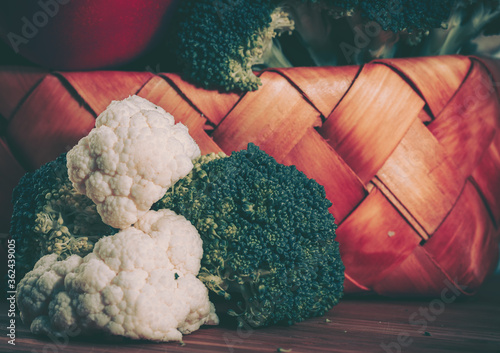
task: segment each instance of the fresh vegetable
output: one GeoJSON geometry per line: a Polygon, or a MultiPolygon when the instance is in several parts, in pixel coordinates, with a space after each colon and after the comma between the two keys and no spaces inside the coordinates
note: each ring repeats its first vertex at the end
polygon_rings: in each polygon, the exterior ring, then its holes
{"type": "MultiPolygon", "coordinates": [[[[275,58],[270,55],[274,37],[284,32],[290,32],[294,27],[288,15],[280,7],[276,7],[272,0],[256,0],[252,1],[234,0],[183,0],[178,11],[178,41],[176,45],[176,51],[183,68],[184,76],[206,88],[216,88],[228,91],[237,90],[241,91],[256,90],[260,84],[260,80],[252,72],[253,67],[270,60],[276,65],[280,65],[280,61],[284,58],[278,50],[279,56],[275,58]]],[[[285,61],[284,65],[290,65],[285,61]]]]}
{"type": "Polygon", "coordinates": [[[175,124],[174,117],[161,108],[138,96],[132,96],[121,101],[113,101],[97,119],[95,128],[66,154],[69,177],[78,192],[86,194],[97,206],[97,210],[105,223],[117,228],[123,229],[133,224],[150,209],[151,205],[162,197],[165,192],[175,181],[189,173],[193,166],[191,160],[200,155],[200,149],[190,135],[186,126],[180,123],[175,124]]]}
{"type": "Polygon", "coordinates": [[[169,189],[161,200],[154,204],[153,209],[171,209],[184,216],[193,223],[201,235],[204,250],[199,277],[211,291],[224,297],[232,307],[228,314],[238,317],[240,323],[255,326],[264,326],[278,323],[293,324],[309,317],[322,315],[336,305],[343,293],[344,270],[335,236],[336,226],[332,215],[328,209],[332,204],[325,196],[324,188],[293,167],[280,164],[253,144],[249,144],[247,150],[232,153],[230,157],[212,154],[196,160],[193,170],[169,189]]]}
{"type": "Polygon", "coordinates": [[[395,0],[391,1],[371,0],[296,0],[287,1],[292,6],[297,6],[304,3],[319,10],[325,10],[327,15],[337,18],[348,16],[353,16],[358,13],[367,20],[376,21],[385,30],[390,30],[394,32],[407,31],[409,32],[430,30],[431,28],[440,27],[443,22],[447,20],[450,10],[454,4],[455,0],[442,0],[438,2],[425,0],[395,0]]]}
{"type": "MultiPolygon", "coordinates": [[[[84,192],[98,205],[92,209],[94,218],[102,216],[103,222],[122,229],[115,234],[103,236],[94,244],[90,243],[76,255],[63,257],[56,253],[43,256],[34,268],[18,284],[18,303],[23,319],[35,333],[54,334],[75,325],[84,333],[100,331],[137,339],[180,340],[182,333],[190,333],[204,323],[216,323],[217,319],[208,300],[209,289],[218,298],[226,299],[231,307],[228,313],[238,318],[240,324],[262,326],[280,323],[290,324],[323,314],[338,302],[343,292],[344,270],[335,236],[336,225],[323,187],[292,166],[282,165],[251,143],[246,150],[232,153],[229,157],[223,154],[200,155],[199,149],[182,124],[174,125],[173,118],[162,109],[139,97],[133,96],[119,102],[114,102],[98,117],[95,128],[70,151],[64,168],[64,155],[44,169],[51,176],[56,166],[62,169],[57,175],[75,197],[76,190],[84,192]]],[[[75,199],[54,193],[55,202],[62,205],[75,199]]],[[[28,201],[46,196],[48,192],[43,189],[43,195],[32,194],[28,201]]],[[[94,226],[83,221],[80,229],[94,226]]],[[[18,193],[26,191],[21,183],[18,193]]],[[[90,199],[80,195],[88,204],[90,199]]],[[[29,233],[32,223],[25,230],[29,233]]]]}
{"type": "Polygon", "coordinates": [[[229,91],[248,91],[257,89],[260,81],[251,70],[267,67],[362,64],[376,58],[454,54],[475,54],[479,45],[473,41],[485,35],[500,34],[500,6],[500,0],[445,0],[441,1],[419,0],[262,0],[249,2],[240,0],[185,0],[181,5],[176,30],[177,38],[176,51],[186,79],[206,88],[217,88],[229,91]],[[285,32],[293,32],[293,37],[279,35],[285,32]]]}
{"type": "MultiPolygon", "coordinates": [[[[441,28],[436,28],[431,30],[423,45],[419,48],[418,55],[439,55],[463,53],[470,54],[478,54],[476,41],[496,35],[498,43],[498,35],[500,35],[500,0],[462,0],[457,2],[448,19],[441,28]]],[[[497,46],[497,52],[500,48],[497,46]]]]}
{"type": "Polygon", "coordinates": [[[409,50],[422,41],[431,29],[442,27],[448,18],[456,0],[431,1],[425,0],[395,0],[391,1],[351,0],[313,0],[295,1],[291,0],[291,12],[297,28],[296,33],[309,55],[313,64],[320,66],[329,65],[362,64],[376,58],[384,58],[404,55],[399,49],[409,50]]]}
{"type": "Polygon", "coordinates": [[[138,217],[148,211],[153,203],[162,197],[167,188],[177,179],[187,174],[192,168],[191,160],[200,154],[199,148],[182,124],[174,124],[174,118],[162,109],[140,97],[132,96],[120,102],[114,102],[97,118],[96,127],[69,152],[46,164],[34,172],[26,174],[15,188],[13,194],[13,210],[10,233],[17,243],[16,254],[17,278],[22,278],[43,255],[56,253],[61,260],[72,254],[83,256],[91,252],[95,242],[103,236],[115,233],[117,228],[125,228],[136,222],[138,217]],[[80,194],[86,191],[90,197],[80,194]]]}
{"type": "Polygon", "coordinates": [[[137,339],[145,339],[157,341],[180,341],[183,334],[191,333],[204,324],[218,324],[218,318],[208,296],[208,290],[196,276],[199,270],[202,253],[202,243],[198,232],[185,218],[167,210],[147,212],[136,225],[123,230],[112,236],[105,236],[96,243],[93,252],[84,257],[73,255],[59,262],[56,254],[46,255],[39,260],[34,269],[23,278],[17,288],[18,307],[23,320],[35,334],[57,334],[69,329],[82,334],[101,332],[137,339]]]}
{"type": "Polygon", "coordinates": [[[104,235],[112,234],[116,232],[113,228],[103,223],[94,203],[84,195],[77,193],[68,177],[66,162],[66,154],[64,153],[53,161],[49,162],[38,169],[23,176],[13,192],[13,214],[11,220],[10,234],[16,242],[16,278],[21,279],[27,272],[31,270],[38,259],[47,254],[57,254],[61,260],[73,254],[82,256],[92,251],[95,242],[104,235]]]}

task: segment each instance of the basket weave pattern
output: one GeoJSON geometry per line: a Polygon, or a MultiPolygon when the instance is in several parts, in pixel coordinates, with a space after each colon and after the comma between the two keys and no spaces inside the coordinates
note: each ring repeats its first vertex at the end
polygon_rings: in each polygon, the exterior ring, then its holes
{"type": "Polygon", "coordinates": [[[403,59],[376,61],[363,66],[279,69],[259,72],[263,85],[258,91],[244,94],[223,94],[194,87],[175,74],[154,74],[147,72],[65,72],[49,73],[17,68],[0,68],[0,232],[6,233],[11,212],[10,197],[13,188],[25,171],[34,169],[69,149],[94,126],[95,118],[111,102],[136,93],[161,106],[186,125],[204,153],[222,151],[227,153],[245,148],[252,141],[283,164],[293,164],[325,187],[327,196],[333,203],[331,210],[339,227],[337,233],[346,270],[346,292],[374,291],[381,294],[438,295],[449,281],[466,293],[472,293],[493,269],[497,261],[500,218],[500,112],[499,99],[500,63],[460,56],[435,58],[403,59]]]}

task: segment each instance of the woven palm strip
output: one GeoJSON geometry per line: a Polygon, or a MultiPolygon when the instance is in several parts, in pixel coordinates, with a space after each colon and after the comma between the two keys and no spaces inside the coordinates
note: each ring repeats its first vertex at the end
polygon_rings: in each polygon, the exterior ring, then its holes
{"type": "Polygon", "coordinates": [[[140,72],[41,72],[18,68],[1,68],[0,73],[0,186],[0,211],[2,232],[7,232],[11,208],[9,200],[12,189],[25,171],[34,169],[69,149],[92,128],[96,117],[111,101],[137,94],[163,107],[188,127],[204,153],[215,151],[231,152],[245,148],[252,141],[284,164],[293,164],[324,186],[328,197],[333,203],[331,210],[338,224],[338,239],[346,269],[346,292],[374,291],[386,295],[444,295],[450,286],[466,294],[473,293],[497,264],[500,217],[500,123],[498,62],[458,56],[447,57],[376,61],[364,66],[303,68],[264,71],[260,73],[263,84],[258,91],[245,94],[225,94],[199,89],[185,82],[177,74],[140,72]]]}

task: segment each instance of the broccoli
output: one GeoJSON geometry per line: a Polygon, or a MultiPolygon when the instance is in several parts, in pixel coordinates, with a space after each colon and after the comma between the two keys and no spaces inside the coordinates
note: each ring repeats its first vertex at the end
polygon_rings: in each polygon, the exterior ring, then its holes
{"type": "Polygon", "coordinates": [[[419,54],[424,55],[439,55],[465,53],[468,54],[475,54],[475,50],[474,39],[484,36],[496,35],[500,34],[500,0],[463,0],[457,1],[449,17],[442,28],[432,29],[425,44],[420,50],[419,54]]]}
{"type": "Polygon", "coordinates": [[[281,33],[291,31],[294,27],[287,14],[270,0],[183,0],[178,11],[178,39],[176,47],[176,53],[179,59],[185,77],[197,83],[206,88],[215,88],[227,91],[248,91],[257,89],[261,80],[254,75],[252,68],[267,61],[272,62],[274,66],[289,66],[286,60],[284,61],[280,51],[273,50],[273,38],[281,33]],[[274,57],[273,53],[278,53],[278,57],[274,57]]]}
{"type": "Polygon", "coordinates": [[[313,0],[184,0],[181,5],[175,32],[177,39],[176,51],[185,79],[207,88],[216,88],[226,91],[249,91],[258,89],[261,80],[251,71],[269,67],[362,64],[376,58],[455,54],[459,53],[474,54],[474,39],[484,34],[498,34],[499,26],[493,24],[499,22],[500,0],[313,0]],[[293,32],[293,38],[278,35],[285,32],[293,32]]]}
{"type": "Polygon", "coordinates": [[[394,32],[407,31],[409,32],[430,30],[432,28],[441,27],[442,23],[446,21],[453,6],[455,0],[426,1],[418,0],[393,0],[389,1],[383,0],[284,0],[289,3],[296,6],[297,4],[304,3],[314,6],[318,9],[326,11],[328,15],[337,18],[348,16],[352,16],[358,13],[367,20],[378,22],[381,27],[385,30],[390,30],[394,32]]]}
{"type": "Polygon", "coordinates": [[[255,327],[276,324],[290,325],[310,317],[323,315],[336,304],[343,295],[344,267],[339,254],[339,246],[335,239],[336,223],[328,209],[333,204],[326,198],[324,188],[294,167],[281,164],[254,145],[249,143],[247,150],[232,153],[230,157],[213,154],[204,156],[197,160],[191,173],[179,181],[154,205],[153,209],[169,208],[190,220],[202,236],[204,252],[199,277],[212,292],[215,297],[219,295],[230,308],[226,313],[237,318],[240,324],[247,324],[255,327]]]}
{"type": "Polygon", "coordinates": [[[433,28],[440,28],[448,18],[455,0],[426,1],[418,0],[402,0],[400,1],[360,1],[359,7],[361,14],[370,20],[378,22],[384,30],[389,30],[395,32],[406,31],[410,33],[416,32],[426,32],[433,28]]]}
{"type": "Polygon", "coordinates": [[[63,259],[72,254],[83,256],[92,251],[95,242],[103,236],[116,233],[116,230],[103,223],[97,211],[94,203],[84,195],[77,193],[69,179],[66,164],[66,152],[56,159],[45,164],[35,171],[25,174],[13,191],[13,214],[11,220],[10,234],[16,242],[16,277],[19,281],[29,271],[40,258],[47,254],[56,253],[63,259]]]}
{"type": "Polygon", "coordinates": [[[421,42],[431,29],[443,27],[450,14],[455,0],[430,1],[414,0],[394,0],[390,1],[356,0],[287,0],[293,3],[292,17],[296,23],[297,33],[315,65],[362,64],[376,58],[385,58],[401,55],[401,51],[411,48],[421,42]],[[317,39],[324,36],[323,40],[318,46],[317,39]],[[307,19],[315,18],[314,22],[307,19]]]}

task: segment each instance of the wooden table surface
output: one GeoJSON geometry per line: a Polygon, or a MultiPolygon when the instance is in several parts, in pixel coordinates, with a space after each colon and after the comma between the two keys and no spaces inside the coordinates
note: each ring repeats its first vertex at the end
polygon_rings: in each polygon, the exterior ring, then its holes
{"type": "Polygon", "coordinates": [[[56,342],[47,338],[41,339],[31,334],[16,314],[15,346],[8,344],[7,320],[8,306],[6,302],[1,303],[0,352],[73,352],[77,353],[150,352],[275,352],[291,350],[292,353],[307,352],[443,352],[500,353],[500,275],[495,275],[487,281],[476,296],[466,298],[449,292],[443,297],[446,303],[440,299],[426,300],[391,299],[376,297],[347,297],[324,317],[311,319],[290,327],[277,327],[258,329],[249,328],[238,330],[227,326],[204,327],[193,334],[184,336],[184,346],[177,343],[156,343],[128,340],[116,337],[106,339],[102,338],[84,339],[62,337],[56,342]]]}

